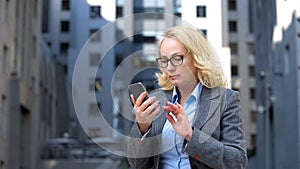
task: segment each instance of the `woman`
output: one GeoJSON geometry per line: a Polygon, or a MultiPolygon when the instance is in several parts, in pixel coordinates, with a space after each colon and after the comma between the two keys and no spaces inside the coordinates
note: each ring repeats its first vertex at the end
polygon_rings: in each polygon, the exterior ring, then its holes
{"type": "Polygon", "coordinates": [[[239,93],[230,89],[225,88],[227,83],[217,56],[213,52],[208,42],[203,35],[194,29],[186,27],[172,27],[165,32],[163,37],[158,44],[158,54],[157,63],[162,73],[157,73],[158,82],[169,101],[166,106],[163,106],[164,113],[159,115],[160,107],[156,97],[150,97],[147,101],[142,102],[147,93],[143,93],[136,99],[131,96],[136,117],[136,123],[132,126],[131,135],[135,140],[131,140],[128,147],[129,155],[128,159],[131,167],[140,169],[159,168],[167,169],[176,168],[195,168],[208,169],[213,168],[218,169],[225,168],[234,169],[245,168],[247,164],[247,160],[242,116],[239,103],[239,93]]]}

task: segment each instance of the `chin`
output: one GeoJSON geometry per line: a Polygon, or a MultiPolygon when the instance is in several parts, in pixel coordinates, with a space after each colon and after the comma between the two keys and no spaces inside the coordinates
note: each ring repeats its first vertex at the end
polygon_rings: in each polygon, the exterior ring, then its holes
{"type": "Polygon", "coordinates": [[[173,79],[171,82],[173,86],[178,86],[178,82],[177,81],[173,81],[173,79]]]}

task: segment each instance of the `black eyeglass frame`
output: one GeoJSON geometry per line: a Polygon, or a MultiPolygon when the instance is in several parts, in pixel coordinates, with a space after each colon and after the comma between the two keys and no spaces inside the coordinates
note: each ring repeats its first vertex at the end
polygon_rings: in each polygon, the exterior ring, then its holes
{"type": "Polygon", "coordinates": [[[185,55],[176,55],[172,56],[170,59],[164,58],[158,58],[156,59],[156,63],[160,68],[164,68],[168,67],[168,63],[170,62],[173,66],[178,66],[182,64],[183,62],[183,56],[185,55]],[[172,60],[173,59],[179,59],[180,57],[181,60],[180,64],[174,64],[172,60]],[[160,60],[165,60],[166,62],[166,66],[161,66],[159,63],[160,60]]]}

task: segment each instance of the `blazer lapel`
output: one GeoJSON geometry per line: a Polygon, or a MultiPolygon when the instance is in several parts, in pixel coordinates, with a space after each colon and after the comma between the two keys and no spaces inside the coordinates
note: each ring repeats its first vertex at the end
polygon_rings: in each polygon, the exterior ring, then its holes
{"type": "Polygon", "coordinates": [[[204,86],[203,87],[201,94],[199,103],[197,107],[196,112],[193,123],[193,127],[200,129],[204,126],[204,124],[208,122],[212,118],[218,118],[217,119],[213,119],[218,121],[220,120],[218,116],[218,115],[215,117],[214,114],[216,113],[216,109],[220,106],[220,93],[218,89],[217,91],[217,88],[210,89],[204,86]]]}

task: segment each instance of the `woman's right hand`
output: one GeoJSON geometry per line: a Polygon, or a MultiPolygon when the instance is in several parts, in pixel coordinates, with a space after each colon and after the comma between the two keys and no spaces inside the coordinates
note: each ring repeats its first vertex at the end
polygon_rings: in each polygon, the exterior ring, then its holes
{"type": "Polygon", "coordinates": [[[156,97],[151,97],[145,101],[143,103],[143,101],[147,94],[148,93],[144,92],[135,100],[135,99],[132,94],[131,97],[132,102],[134,105],[134,110],[136,117],[136,121],[139,127],[142,134],[146,133],[150,127],[154,117],[158,114],[160,110],[159,101],[156,101],[156,97]]]}

